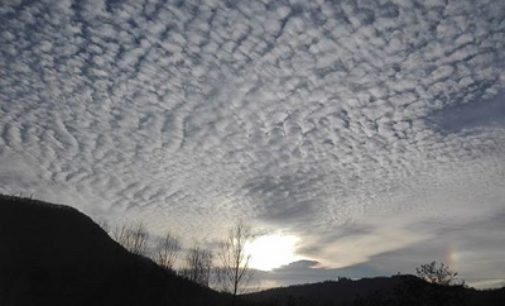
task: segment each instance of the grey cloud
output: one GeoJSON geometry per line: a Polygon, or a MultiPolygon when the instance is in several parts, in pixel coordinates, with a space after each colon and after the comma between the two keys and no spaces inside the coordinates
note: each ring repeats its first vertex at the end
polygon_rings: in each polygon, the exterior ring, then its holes
{"type": "Polygon", "coordinates": [[[312,243],[308,243],[303,247],[298,250],[300,253],[316,257],[318,253],[328,245],[343,238],[349,238],[375,234],[374,233],[374,226],[369,224],[359,224],[351,220],[347,220],[339,226],[325,229],[318,229],[317,233],[320,237],[313,237],[314,241],[312,243]]]}
{"type": "Polygon", "coordinates": [[[484,105],[475,103],[470,103],[448,107],[436,112],[430,119],[439,127],[440,131],[447,133],[461,132],[467,130],[474,130],[480,128],[503,128],[505,125],[505,95],[502,94],[495,97],[491,101],[486,101],[484,105]]]}
{"type": "Polygon", "coordinates": [[[310,193],[312,186],[323,179],[321,177],[309,178],[306,176],[285,176],[275,177],[270,176],[266,177],[259,177],[246,184],[242,189],[247,190],[246,197],[251,198],[251,202],[257,204],[258,217],[262,219],[278,223],[295,224],[311,220],[319,209],[323,209],[317,206],[317,201],[313,200],[314,195],[307,199],[307,193],[310,193]]]}
{"type": "Polygon", "coordinates": [[[271,271],[255,271],[255,275],[257,275],[257,280],[251,286],[253,289],[255,285],[261,288],[273,286],[286,286],[296,284],[314,282],[319,282],[327,280],[337,280],[338,277],[357,278],[379,276],[381,273],[369,265],[365,264],[355,265],[339,269],[324,268],[318,266],[320,263],[316,261],[306,260],[301,260],[271,271]]]}

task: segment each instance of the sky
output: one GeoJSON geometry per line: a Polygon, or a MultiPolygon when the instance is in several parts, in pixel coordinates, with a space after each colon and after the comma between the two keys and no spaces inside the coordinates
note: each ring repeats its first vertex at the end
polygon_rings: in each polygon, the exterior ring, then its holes
{"type": "Polygon", "coordinates": [[[92,216],[112,223],[144,222],[154,234],[170,230],[186,241],[216,242],[237,219],[249,222],[257,235],[291,238],[294,255],[275,269],[256,274],[268,286],[316,281],[344,276],[354,278],[415,272],[415,266],[434,260],[445,262],[473,287],[505,286],[505,0],[286,1],[219,1],[215,0],[189,1],[82,1],[78,0],[18,1],[8,0],[0,2],[0,191],[71,205],[92,216]]]}

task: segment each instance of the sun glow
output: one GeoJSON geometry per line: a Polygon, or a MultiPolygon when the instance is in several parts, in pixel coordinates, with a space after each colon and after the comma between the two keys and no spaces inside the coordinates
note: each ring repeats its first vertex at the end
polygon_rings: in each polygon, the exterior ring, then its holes
{"type": "Polygon", "coordinates": [[[261,236],[246,244],[245,249],[246,254],[250,256],[250,267],[255,269],[267,271],[274,269],[300,259],[295,253],[296,244],[300,238],[291,235],[273,234],[261,236]]]}

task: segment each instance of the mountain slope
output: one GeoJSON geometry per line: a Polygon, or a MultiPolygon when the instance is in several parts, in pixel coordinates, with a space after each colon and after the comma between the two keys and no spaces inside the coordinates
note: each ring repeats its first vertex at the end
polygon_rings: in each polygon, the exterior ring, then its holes
{"type": "Polygon", "coordinates": [[[0,306],[47,305],[218,305],[222,305],[226,297],[211,290],[176,276],[173,272],[164,270],[147,258],[131,254],[113,240],[96,224],[87,216],[70,207],[14,197],[0,195],[0,306]]]}

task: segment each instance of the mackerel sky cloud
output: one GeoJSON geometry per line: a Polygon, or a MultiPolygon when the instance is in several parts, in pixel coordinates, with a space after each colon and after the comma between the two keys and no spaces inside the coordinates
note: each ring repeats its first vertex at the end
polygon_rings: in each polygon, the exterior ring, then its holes
{"type": "Polygon", "coordinates": [[[450,263],[467,281],[478,286],[505,285],[505,263],[505,1],[457,1],[210,1],[6,1],[0,3],[0,192],[25,195],[75,206],[96,218],[118,222],[143,219],[155,233],[170,228],[188,241],[203,236],[213,242],[237,217],[249,221],[264,232],[280,231],[300,238],[296,251],[303,260],[264,274],[277,284],[332,278],[339,273],[359,277],[385,273],[412,272],[417,265],[435,259],[450,263]],[[307,275],[301,281],[292,275],[307,275]]]}

